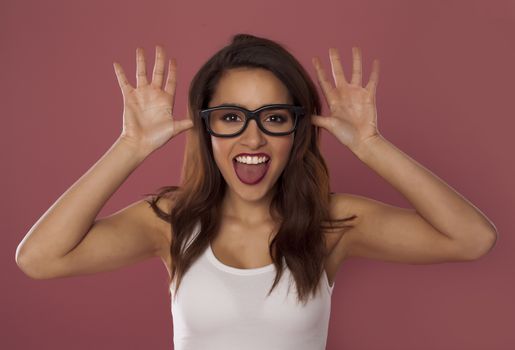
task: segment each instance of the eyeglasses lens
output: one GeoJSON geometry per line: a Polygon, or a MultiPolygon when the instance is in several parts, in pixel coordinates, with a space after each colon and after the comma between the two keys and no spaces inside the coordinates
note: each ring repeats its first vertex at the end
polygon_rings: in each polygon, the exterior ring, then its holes
{"type": "MultiPolygon", "coordinates": [[[[237,133],[244,127],[246,119],[245,113],[241,110],[229,108],[225,108],[211,111],[209,117],[209,121],[210,127],[215,133],[223,135],[229,135],[237,133]]],[[[287,108],[278,108],[260,111],[259,118],[263,127],[268,131],[272,133],[282,133],[291,131],[295,124],[295,116],[294,112],[287,108]]]]}

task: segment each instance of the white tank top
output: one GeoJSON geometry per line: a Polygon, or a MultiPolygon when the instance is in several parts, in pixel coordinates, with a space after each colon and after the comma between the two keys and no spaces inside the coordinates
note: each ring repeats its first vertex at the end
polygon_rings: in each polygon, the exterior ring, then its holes
{"type": "MultiPolygon", "coordinates": [[[[184,276],[176,300],[174,291],[175,280],[170,287],[174,350],[324,350],[326,345],[331,305],[331,297],[334,286],[330,286],[325,271],[321,280],[321,290],[317,292],[316,297],[309,295],[309,300],[306,305],[297,302],[296,285],[289,269],[285,267],[282,278],[267,298],[276,273],[274,264],[257,268],[241,269],[226,265],[215,256],[209,244],[207,249],[191,266],[184,276]],[[289,280],[292,284],[288,293],[289,280]]],[[[199,232],[200,223],[197,223],[194,234],[189,237],[188,246],[199,232]]]]}

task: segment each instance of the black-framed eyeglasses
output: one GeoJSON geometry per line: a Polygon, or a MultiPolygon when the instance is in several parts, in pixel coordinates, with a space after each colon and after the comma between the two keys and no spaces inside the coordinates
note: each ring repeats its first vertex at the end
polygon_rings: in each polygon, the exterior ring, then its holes
{"type": "Polygon", "coordinates": [[[275,104],[265,105],[255,110],[251,111],[239,106],[225,104],[199,111],[201,117],[204,121],[208,132],[212,135],[218,137],[234,137],[243,133],[247,127],[250,120],[254,119],[261,131],[268,135],[275,136],[281,136],[290,134],[295,131],[300,117],[304,116],[305,112],[303,107],[287,104],[275,104]]]}

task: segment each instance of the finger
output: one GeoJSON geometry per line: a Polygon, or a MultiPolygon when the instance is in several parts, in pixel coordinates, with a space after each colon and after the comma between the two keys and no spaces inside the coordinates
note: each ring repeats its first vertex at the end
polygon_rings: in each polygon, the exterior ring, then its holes
{"type": "Polygon", "coordinates": [[[379,78],[379,60],[375,59],[372,65],[372,69],[369,80],[365,88],[365,90],[366,88],[375,99],[376,89],[378,84],[379,78]]]}
{"type": "Polygon", "coordinates": [[[151,85],[161,88],[162,86],[163,81],[164,77],[165,61],[165,55],[164,50],[161,46],[157,45],[156,44],[155,62],[153,72],[152,81],[151,85]]]}
{"type": "Polygon", "coordinates": [[[311,115],[311,121],[315,126],[322,127],[328,130],[331,130],[333,126],[334,122],[332,118],[333,117],[329,117],[317,115],[311,115]]]}
{"type": "Polygon", "coordinates": [[[117,76],[117,80],[124,96],[127,96],[128,93],[134,89],[130,84],[128,81],[126,76],[120,64],[116,62],[113,62],[113,64],[116,76],[117,76]]]}
{"type": "Polygon", "coordinates": [[[185,119],[178,121],[174,121],[174,127],[175,133],[176,135],[184,131],[193,127],[193,121],[189,119],[185,119]]]}
{"type": "Polygon", "coordinates": [[[177,68],[176,70],[177,64],[175,58],[173,58],[169,60],[168,69],[168,74],[165,87],[164,90],[168,93],[172,95],[172,106],[174,105],[176,86],[176,74],[177,68]]]}
{"type": "Polygon", "coordinates": [[[327,80],[326,75],[321,65],[318,57],[314,57],[312,60],[313,64],[314,64],[317,75],[318,81],[329,103],[333,98],[332,91],[333,87],[331,83],[327,80]]]}
{"type": "Polygon", "coordinates": [[[358,47],[354,47],[352,48],[353,54],[353,68],[352,79],[351,84],[362,86],[362,68],[361,51],[358,47]]]}
{"type": "Polygon", "coordinates": [[[336,87],[340,87],[346,84],[347,84],[344,74],[340,59],[339,54],[336,48],[330,48],[329,50],[329,54],[332,68],[332,72],[336,87]]]}
{"type": "Polygon", "coordinates": [[[148,85],[148,83],[146,71],[146,66],[143,48],[137,48],[136,52],[137,68],[136,76],[137,82],[137,87],[148,85]]]}

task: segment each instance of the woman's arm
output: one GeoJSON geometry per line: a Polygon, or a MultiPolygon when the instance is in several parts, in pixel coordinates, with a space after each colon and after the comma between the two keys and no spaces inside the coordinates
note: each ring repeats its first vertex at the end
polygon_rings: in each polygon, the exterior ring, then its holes
{"type": "Polygon", "coordinates": [[[174,120],[173,107],[176,84],[176,60],[168,60],[168,77],[164,81],[165,65],[165,54],[162,47],[156,45],[156,58],[151,82],[147,82],[145,61],[143,49],[137,48],[136,89],[129,83],[121,66],[115,62],[114,69],[124,98],[123,127],[121,135],[103,157],[61,196],[33,226],[18,246],[16,253],[16,262],[26,274],[35,278],[46,278],[90,273],[115,268],[147,257],[163,254],[166,241],[164,226],[150,210],[147,203],[140,201],[106,218],[94,221],[98,213],[112,195],[149,154],[162,146],[176,135],[192,127],[193,123],[190,119],[174,120]]]}
{"type": "Polygon", "coordinates": [[[359,216],[355,228],[345,234],[337,251],[341,260],[346,256],[361,256],[390,261],[424,263],[475,259],[488,252],[495,243],[497,236],[496,228],[491,221],[463,197],[435,175],[383,138],[377,128],[377,115],[375,94],[379,79],[379,61],[374,59],[369,82],[362,88],[362,67],[361,50],[354,46],[352,77],[350,83],[346,80],[337,50],[332,48],[329,50],[335,86],[329,83],[317,57],[313,60],[319,81],[331,110],[330,116],[312,116],[313,123],[331,132],[341,143],[345,145],[361,160],[398,190],[414,206],[415,210],[396,207],[360,196],[338,196],[341,208],[345,208],[342,202],[346,200],[350,202],[347,209],[359,216]]]}
{"type": "MultiPolygon", "coordinates": [[[[106,202],[128,177],[141,163],[144,159],[133,144],[126,142],[123,138],[119,138],[97,163],[92,167],[61,196],[42,216],[33,226],[18,246],[16,252],[16,261],[20,268],[28,275],[34,278],[47,278],[56,277],[61,269],[61,261],[68,254],[86,242],[93,241],[97,242],[91,250],[93,259],[93,253],[98,254],[109,248],[111,257],[116,254],[116,247],[112,243],[113,233],[126,240],[125,245],[131,245],[130,239],[139,242],[138,255],[147,255],[154,254],[158,248],[159,238],[155,233],[142,230],[146,224],[140,220],[139,224],[135,225],[136,215],[132,221],[135,233],[110,224],[111,234],[106,223],[100,225],[94,220],[106,202]],[[102,235],[92,232],[103,230],[102,235]],[[93,235],[87,237],[88,232],[93,235]],[[96,240],[94,236],[99,236],[96,240]]],[[[81,270],[83,266],[74,266],[68,265],[70,272],[74,269],[81,270]]]]}

